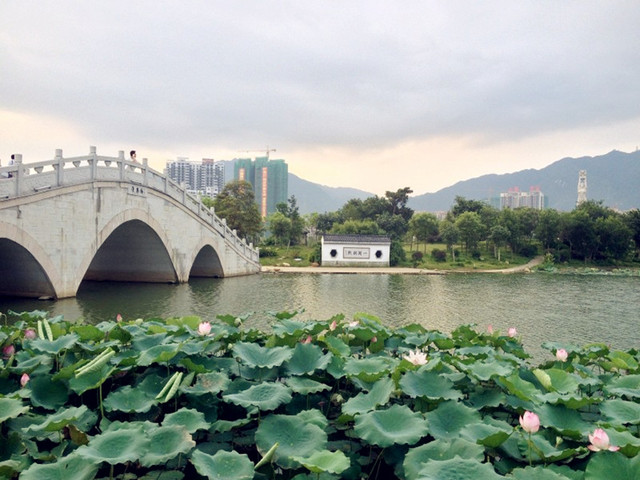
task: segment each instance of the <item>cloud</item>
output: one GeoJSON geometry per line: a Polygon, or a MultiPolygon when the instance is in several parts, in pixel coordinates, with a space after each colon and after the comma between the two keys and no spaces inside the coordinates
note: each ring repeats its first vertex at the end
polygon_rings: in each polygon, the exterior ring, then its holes
{"type": "MultiPolygon", "coordinates": [[[[640,65],[637,38],[640,10],[628,2],[433,2],[221,2],[115,1],[43,3],[28,0],[0,5],[0,63],[7,74],[0,75],[0,109],[7,115],[31,116],[39,126],[53,118],[69,132],[59,142],[82,140],[99,146],[140,145],[161,156],[208,153],[207,157],[268,144],[306,158],[329,152],[354,165],[352,171],[385,158],[380,152],[408,152],[407,145],[437,145],[461,166],[466,156],[506,145],[531,144],[531,139],[567,132],[565,149],[573,148],[571,132],[639,121],[640,90],[636,86],[640,65]]],[[[15,140],[4,147],[24,151],[31,147],[15,140]]],[[[285,158],[304,168],[303,157],[285,158]]],[[[4,140],[23,136],[0,133],[4,140]]],[[[421,158],[411,158],[415,165],[421,165],[421,158]]]]}

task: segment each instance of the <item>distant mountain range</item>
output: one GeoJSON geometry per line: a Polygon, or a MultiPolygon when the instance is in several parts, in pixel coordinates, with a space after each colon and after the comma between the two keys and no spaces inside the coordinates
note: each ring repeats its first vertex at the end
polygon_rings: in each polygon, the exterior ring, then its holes
{"type": "MultiPolygon", "coordinates": [[[[539,187],[547,199],[549,208],[565,211],[570,211],[575,207],[577,196],[578,175],[580,170],[587,170],[587,196],[589,200],[603,201],[604,205],[622,210],[640,208],[640,151],[629,153],[614,150],[604,155],[594,157],[564,158],[540,170],[530,169],[503,175],[491,174],[460,182],[433,193],[428,193],[411,197],[407,205],[417,211],[448,211],[453,204],[456,196],[462,196],[468,199],[479,200],[488,200],[513,187],[517,187],[522,191],[528,191],[531,186],[539,187]]],[[[295,195],[301,214],[316,212],[322,213],[339,210],[348,200],[354,198],[364,199],[375,194],[352,188],[325,186],[305,180],[289,172],[289,196],[295,195]]],[[[233,165],[231,161],[226,173],[233,177],[233,165]]]]}
{"type": "MultiPolygon", "coordinates": [[[[460,182],[433,193],[428,193],[411,197],[407,205],[417,211],[448,211],[453,204],[456,196],[477,200],[488,200],[513,187],[517,187],[522,191],[528,191],[531,186],[539,186],[548,201],[547,207],[568,212],[575,207],[577,196],[578,175],[580,170],[587,170],[587,196],[589,200],[603,201],[604,205],[622,210],[640,208],[640,151],[629,153],[614,150],[604,155],[594,157],[564,158],[542,169],[530,169],[508,174],[491,174],[460,182]]],[[[348,188],[336,188],[319,185],[302,179],[289,173],[289,195],[295,195],[302,213],[336,211],[352,198],[366,198],[375,194],[348,188]]]]}

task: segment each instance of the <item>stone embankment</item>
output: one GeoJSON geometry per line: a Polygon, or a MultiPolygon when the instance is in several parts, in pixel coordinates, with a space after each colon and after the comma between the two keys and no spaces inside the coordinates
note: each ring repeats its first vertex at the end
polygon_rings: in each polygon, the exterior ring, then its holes
{"type": "Polygon", "coordinates": [[[503,269],[477,270],[472,269],[450,270],[442,270],[426,269],[403,267],[305,267],[287,266],[261,266],[261,272],[266,273],[300,273],[323,274],[395,274],[418,275],[441,275],[451,273],[505,273],[530,272],[532,268],[542,263],[544,257],[539,255],[526,264],[503,269]]]}

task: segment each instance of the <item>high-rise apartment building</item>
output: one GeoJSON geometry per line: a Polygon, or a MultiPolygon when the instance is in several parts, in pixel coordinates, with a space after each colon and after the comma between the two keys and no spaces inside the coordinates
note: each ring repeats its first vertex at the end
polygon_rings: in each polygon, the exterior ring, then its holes
{"type": "Polygon", "coordinates": [[[263,218],[276,211],[276,205],[279,203],[286,203],[288,199],[288,167],[284,160],[270,160],[268,156],[263,157],[257,157],[253,160],[249,158],[239,159],[234,159],[234,180],[244,180],[250,183],[253,187],[256,202],[263,218]]]}
{"type": "Polygon", "coordinates": [[[509,208],[513,209],[521,207],[528,207],[540,210],[545,209],[545,197],[539,186],[531,186],[529,192],[521,192],[518,187],[509,188],[508,191],[500,194],[500,209],[509,208]]]}
{"type": "Polygon", "coordinates": [[[212,159],[203,159],[202,162],[189,161],[187,157],[178,157],[177,161],[167,161],[166,166],[166,174],[173,180],[179,183],[184,182],[188,191],[197,194],[203,194],[213,198],[224,188],[224,162],[220,161],[216,162],[212,159]]]}

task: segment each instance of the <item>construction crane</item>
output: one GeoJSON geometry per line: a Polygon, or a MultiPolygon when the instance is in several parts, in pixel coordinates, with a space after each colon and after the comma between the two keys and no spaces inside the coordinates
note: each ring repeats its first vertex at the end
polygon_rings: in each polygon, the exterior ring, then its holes
{"type": "Polygon", "coordinates": [[[255,152],[266,153],[266,157],[268,161],[269,159],[270,153],[276,151],[276,149],[270,149],[268,145],[266,148],[266,150],[257,150],[259,149],[253,150],[243,150],[238,152],[244,153],[248,153],[255,152]]]}

